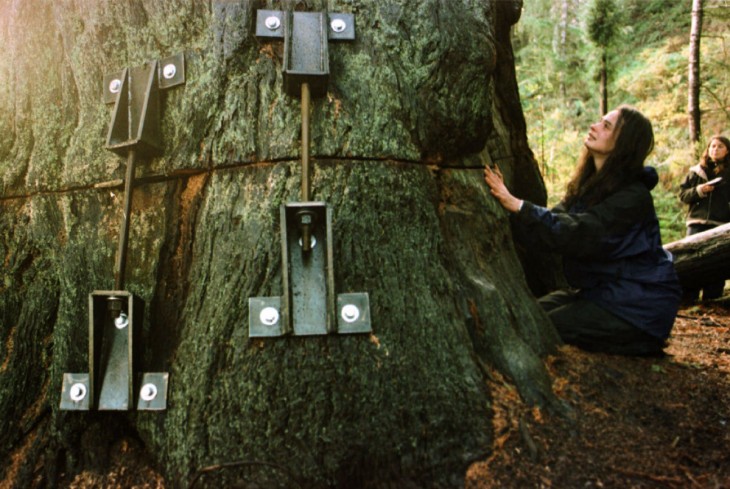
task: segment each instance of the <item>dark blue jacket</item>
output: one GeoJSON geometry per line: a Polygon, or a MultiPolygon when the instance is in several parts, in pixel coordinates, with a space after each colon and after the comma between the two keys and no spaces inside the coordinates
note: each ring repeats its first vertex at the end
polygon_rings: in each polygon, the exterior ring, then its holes
{"type": "Polygon", "coordinates": [[[642,330],[658,338],[667,338],[672,328],[681,297],[681,288],[669,254],[662,246],[658,221],[650,191],[658,181],[656,170],[646,166],[641,178],[625,186],[598,203],[588,207],[579,203],[566,210],[560,205],[550,210],[525,201],[516,218],[520,233],[535,245],[562,255],[565,274],[570,286],[579,290],[579,296],[595,303],[642,330]]]}

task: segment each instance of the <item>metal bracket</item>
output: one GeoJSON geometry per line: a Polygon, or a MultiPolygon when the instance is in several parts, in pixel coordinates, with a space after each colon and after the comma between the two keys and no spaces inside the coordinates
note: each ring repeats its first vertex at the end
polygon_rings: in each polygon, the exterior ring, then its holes
{"type": "Polygon", "coordinates": [[[277,11],[273,10],[257,10],[256,36],[260,38],[275,38],[284,39],[284,56],[283,67],[285,92],[292,96],[299,96],[303,82],[309,84],[313,96],[322,96],[326,94],[329,75],[328,40],[355,40],[354,15],[341,13],[277,11]]]}
{"type": "Polygon", "coordinates": [[[335,296],[332,224],[332,209],[324,202],[298,202],[281,205],[282,285],[283,297],[249,297],[249,337],[263,337],[324,335],[337,332],[343,334],[371,332],[368,293],[351,293],[335,296]]]}
{"type": "Polygon", "coordinates": [[[135,331],[143,320],[143,301],[124,290],[127,248],[136,158],[137,154],[157,155],[161,149],[159,91],[185,83],[184,55],[179,54],[162,60],[108,75],[104,79],[103,101],[108,104],[114,103],[112,121],[108,132],[106,148],[127,157],[123,219],[115,268],[115,291],[95,291],[89,295],[89,372],[85,374],[64,373],[60,409],[65,410],[89,410],[97,407],[101,410],[128,410],[137,399],[137,410],[162,410],[167,406],[168,373],[145,373],[139,392],[135,392],[139,383],[133,366],[137,363],[133,340],[140,335],[135,331]]]}
{"type": "Polygon", "coordinates": [[[112,119],[108,132],[106,148],[119,154],[126,155],[131,149],[149,155],[159,155],[161,150],[160,111],[159,90],[171,88],[185,83],[185,66],[183,53],[157,61],[152,61],[142,66],[130,68],[105,76],[104,81],[103,101],[108,104],[114,103],[112,119]]]}
{"type": "Polygon", "coordinates": [[[332,333],[366,333],[371,331],[368,293],[335,295],[332,226],[332,211],[326,203],[309,201],[309,109],[310,95],[326,95],[329,71],[328,40],[353,40],[355,36],[354,15],[335,13],[257,10],[256,35],[261,38],[284,38],[284,61],[283,66],[285,90],[291,97],[301,94],[302,122],[302,201],[283,205],[280,211],[283,297],[249,297],[249,337],[259,337],[321,335],[332,333]]]}
{"type": "Polygon", "coordinates": [[[148,410],[152,410],[157,411],[166,409],[168,391],[169,373],[144,373],[138,391],[137,411],[148,410]]]}
{"type": "Polygon", "coordinates": [[[338,333],[342,334],[365,333],[370,333],[372,329],[370,318],[369,297],[367,293],[351,293],[339,294],[337,298],[337,305],[338,333]]]}
{"type": "Polygon", "coordinates": [[[92,396],[90,393],[91,386],[88,373],[64,373],[62,384],[62,393],[60,405],[60,410],[77,410],[88,411],[91,406],[90,400],[92,396]]]}
{"type": "Polygon", "coordinates": [[[271,337],[282,336],[291,332],[284,328],[285,323],[281,319],[281,297],[249,297],[249,337],[271,337]]]}
{"type": "Polygon", "coordinates": [[[144,302],[124,289],[127,248],[136,158],[137,154],[157,154],[161,151],[159,91],[185,83],[184,55],[178,55],[105,76],[103,98],[106,104],[114,103],[112,121],[108,132],[106,148],[127,157],[124,206],[115,273],[115,291],[93,291],[89,297],[89,372],[82,374],[64,373],[60,406],[61,410],[127,410],[136,403],[138,410],[163,410],[167,405],[168,373],[145,373],[140,385],[134,368],[138,354],[135,350],[133,340],[139,337],[138,327],[142,324],[144,302]]]}
{"type": "Polygon", "coordinates": [[[323,202],[288,203],[281,207],[282,273],[283,296],[282,301],[282,315],[288,330],[292,330],[295,335],[309,335],[326,334],[333,331],[334,277],[331,221],[332,223],[332,210],[323,202]]]}
{"type": "Polygon", "coordinates": [[[134,340],[139,337],[139,330],[144,314],[144,301],[126,291],[93,291],[89,297],[89,373],[64,373],[60,406],[61,410],[129,410],[136,402],[138,410],[155,410],[166,409],[168,373],[144,373],[141,384],[135,376],[135,366],[138,362],[138,354],[134,347],[134,340]]]}

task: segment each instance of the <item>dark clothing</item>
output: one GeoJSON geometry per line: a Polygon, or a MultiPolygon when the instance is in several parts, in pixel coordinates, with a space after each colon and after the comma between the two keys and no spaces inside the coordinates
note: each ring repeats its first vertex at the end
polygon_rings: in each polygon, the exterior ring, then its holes
{"type": "MultiPolygon", "coordinates": [[[[724,292],[725,280],[717,280],[706,282],[701,287],[695,288],[684,288],[683,296],[683,300],[689,302],[693,302],[697,300],[702,292],[702,300],[710,300],[722,297],[724,292]]],[[[694,224],[687,227],[687,236],[689,236],[712,229],[716,225],[706,224],[694,224]]]]}
{"type": "MultiPolygon", "coordinates": [[[[563,255],[564,270],[569,285],[576,290],[576,299],[588,301],[645,333],[660,340],[666,339],[671,331],[681,298],[681,288],[669,254],[662,246],[658,223],[650,191],[656,184],[658,179],[655,169],[646,167],[640,178],[624,186],[600,202],[589,207],[579,202],[566,210],[562,204],[551,210],[525,202],[516,217],[518,230],[534,244],[563,255]]],[[[588,325],[575,325],[579,328],[588,328],[588,325]]]]}
{"type": "MultiPolygon", "coordinates": [[[[686,220],[688,236],[711,229],[719,225],[730,222],[730,169],[720,172],[711,162],[708,166],[698,165],[691,167],[689,173],[680,186],[679,196],[681,201],[689,206],[686,220]],[[717,176],[723,177],[723,181],[711,192],[705,194],[698,188],[717,176]]],[[[717,299],[723,295],[725,280],[717,280],[703,284],[702,288],[684,290],[684,298],[687,302],[697,300],[701,289],[703,300],[717,299]]]]}
{"type": "Polygon", "coordinates": [[[632,325],[607,311],[589,300],[580,299],[576,291],[557,291],[538,299],[541,305],[551,319],[563,341],[577,346],[588,351],[599,351],[612,354],[658,356],[663,355],[663,349],[665,341],[649,334],[632,325]]]}
{"type": "Polygon", "coordinates": [[[707,225],[716,226],[730,222],[730,169],[720,173],[715,168],[698,165],[692,167],[680,186],[679,196],[681,201],[689,206],[686,221],[687,226],[698,225],[707,225]],[[713,191],[707,194],[702,193],[698,188],[717,176],[723,177],[723,182],[715,187],[713,191]]]}

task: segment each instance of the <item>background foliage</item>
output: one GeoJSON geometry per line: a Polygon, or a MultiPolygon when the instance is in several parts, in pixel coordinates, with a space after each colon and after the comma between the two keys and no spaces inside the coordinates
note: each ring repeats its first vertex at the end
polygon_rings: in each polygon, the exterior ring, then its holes
{"type": "MultiPolygon", "coordinates": [[[[690,165],[694,164],[712,134],[730,132],[730,86],[727,75],[730,62],[730,3],[726,0],[706,0],[701,48],[700,72],[701,82],[702,140],[696,149],[689,141],[687,108],[688,51],[691,16],[691,1],[669,2],[665,0],[613,0],[619,17],[608,51],[608,109],[623,103],[634,105],[651,119],[654,126],[656,146],[647,163],[656,167],[660,175],[660,184],[653,193],[661,224],[664,244],[684,236],[684,208],[676,196],[676,189],[690,165]]],[[[523,108],[527,122],[529,142],[543,173],[551,206],[560,199],[590,124],[599,118],[599,82],[600,52],[590,40],[589,27],[595,0],[533,0],[525,3],[521,19],[513,31],[517,74],[523,108]]]]}

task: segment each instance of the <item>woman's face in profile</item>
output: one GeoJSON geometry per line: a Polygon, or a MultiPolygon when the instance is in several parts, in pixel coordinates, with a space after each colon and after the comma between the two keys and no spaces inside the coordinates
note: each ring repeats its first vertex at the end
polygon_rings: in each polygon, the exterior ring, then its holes
{"type": "Polygon", "coordinates": [[[591,125],[589,132],[584,141],[586,148],[595,156],[600,155],[607,156],[613,151],[618,133],[617,129],[617,125],[619,117],[619,110],[613,110],[607,114],[599,121],[591,125]]]}

